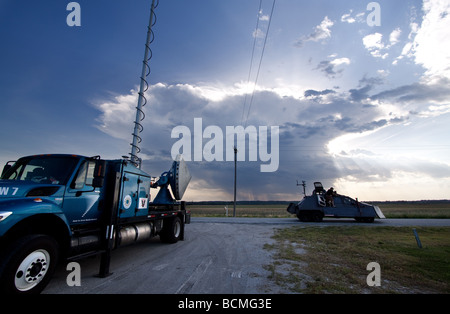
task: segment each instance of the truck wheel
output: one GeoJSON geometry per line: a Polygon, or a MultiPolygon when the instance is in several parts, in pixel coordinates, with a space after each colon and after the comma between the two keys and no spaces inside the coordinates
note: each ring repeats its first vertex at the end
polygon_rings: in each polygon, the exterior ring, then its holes
{"type": "Polygon", "coordinates": [[[323,220],[323,213],[318,211],[299,211],[297,215],[298,219],[302,222],[322,222],[323,220]]]}
{"type": "Polygon", "coordinates": [[[54,272],[57,263],[58,255],[58,244],[53,238],[43,235],[29,235],[18,240],[10,246],[3,256],[3,260],[0,265],[0,291],[11,294],[38,294],[45,288],[54,272]]]}
{"type": "Polygon", "coordinates": [[[354,218],[357,222],[366,223],[373,223],[374,221],[374,217],[356,217],[354,218]]]}
{"type": "Polygon", "coordinates": [[[314,212],[316,213],[312,214],[312,221],[317,222],[322,222],[323,220],[323,215],[324,217],[323,213],[319,212],[314,212]]]}
{"type": "Polygon", "coordinates": [[[299,221],[304,222],[309,222],[310,220],[310,216],[306,213],[302,211],[297,213],[297,218],[298,216],[299,221]]]}
{"type": "Polygon", "coordinates": [[[180,239],[182,231],[182,225],[181,221],[179,217],[174,217],[174,218],[166,220],[164,222],[163,228],[162,228],[160,236],[161,241],[165,243],[176,243],[180,239]]]}

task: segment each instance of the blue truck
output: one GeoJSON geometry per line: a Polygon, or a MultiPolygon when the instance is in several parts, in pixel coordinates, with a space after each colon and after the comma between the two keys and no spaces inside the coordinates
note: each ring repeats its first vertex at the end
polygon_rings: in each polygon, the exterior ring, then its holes
{"type": "Polygon", "coordinates": [[[104,278],[110,274],[109,269],[111,251],[119,247],[159,236],[162,242],[173,243],[184,239],[185,225],[190,223],[190,213],[181,199],[191,178],[185,162],[180,157],[174,161],[170,170],[155,178],[143,171],[135,164],[126,158],[115,160],[104,160],[97,156],[91,157],[61,154],[48,154],[23,157],[14,162],[8,162],[3,169],[0,185],[0,292],[5,293],[30,294],[41,292],[49,282],[58,262],[75,260],[89,256],[101,254],[99,276],[104,278]],[[157,195],[152,200],[151,189],[158,189],[157,195]]]}

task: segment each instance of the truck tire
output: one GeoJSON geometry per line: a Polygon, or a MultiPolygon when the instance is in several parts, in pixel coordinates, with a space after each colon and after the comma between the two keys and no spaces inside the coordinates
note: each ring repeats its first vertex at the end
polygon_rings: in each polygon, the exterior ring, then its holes
{"type": "Polygon", "coordinates": [[[38,294],[44,289],[49,282],[56,268],[58,257],[58,243],[51,237],[44,235],[30,235],[19,239],[12,244],[2,255],[2,260],[0,264],[0,292],[10,294],[38,294]]]}
{"type": "Polygon", "coordinates": [[[161,242],[166,243],[177,243],[180,238],[182,234],[182,225],[181,221],[179,217],[175,217],[171,219],[164,220],[164,224],[160,234],[160,238],[161,242]]]}
{"type": "Polygon", "coordinates": [[[318,211],[299,211],[297,214],[298,219],[302,222],[322,222],[324,216],[322,212],[318,211]]]}
{"type": "Polygon", "coordinates": [[[374,221],[374,217],[355,217],[356,222],[367,223],[373,223],[374,221]]]}
{"type": "Polygon", "coordinates": [[[317,222],[321,222],[323,221],[323,217],[324,217],[323,213],[319,211],[316,211],[312,216],[312,221],[317,222]]]}
{"type": "Polygon", "coordinates": [[[308,222],[310,221],[310,217],[309,216],[306,212],[302,211],[299,211],[297,214],[297,216],[299,220],[299,221],[304,222],[308,222]]]}

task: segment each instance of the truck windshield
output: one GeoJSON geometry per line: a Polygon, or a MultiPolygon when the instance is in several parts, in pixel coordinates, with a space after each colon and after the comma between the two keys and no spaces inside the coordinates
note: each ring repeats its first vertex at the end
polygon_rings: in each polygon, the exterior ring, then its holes
{"type": "Polygon", "coordinates": [[[19,159],[2,177],[2,179],[7,180],[30,181],[46,184],[56,184],[65,185],[78,161],[78,158],[69,156],[34,156],[32,157],[27,157],[19,159]]]}

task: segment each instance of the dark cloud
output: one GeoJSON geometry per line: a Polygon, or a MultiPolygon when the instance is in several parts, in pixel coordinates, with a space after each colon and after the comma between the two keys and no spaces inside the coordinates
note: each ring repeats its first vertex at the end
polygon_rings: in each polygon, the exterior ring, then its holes
{"type": "Polygon", "coordinates": [[[323,95],[334,94],[335,92],[335,91],[328,89],[320,91],[312,90],[308,90],[304,92],[304,97],[315,97],[323,95]]]}
{"type": "Polygon", "coordinates": [[[425,102],[429,101],[440,102],[448,101],[450,97],[450,80],[446,78],[442,78],[439,80],[431,84],[419,83],[413,83],[415,84],[401,86],[393,89],[384,91],[372,96],[371,98],[377,100],[393,100],[399,102],[410,102],[414,101],[425,102]]]}
{"type": "Polygon", "coordinates": [[[327,77],[331,78],[335,78],[335,77],[343,72],[343,69],[340,69],[336,70],[336,65],[331,62],[332,61],[324,60],[326,61],[322,61],[317,65],[316,69],[317,69],[323,72],[327,77]]]}
{"type": "Polygon", "coordinates": [[[380,77],[368,77],[365,75],[359,82],[358,88],[352,89],[349,90],[350,95],[350,99],[357,102],[368,99],[370,97],[369,93],[375,86],[380,85],[384,83],[384,79],[380,77]]]}
{"type": "Polygon", "coordinates": [[[358,89],[350,89],[349,91],[351,100],[354,101],[358,102],[366,99],[369,98],[369,94],[368,94],[372,87],[371,85],[367,85],[358,89]]]}

